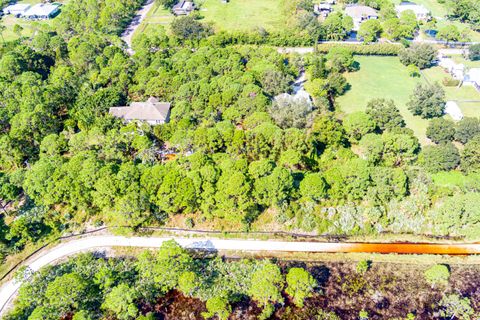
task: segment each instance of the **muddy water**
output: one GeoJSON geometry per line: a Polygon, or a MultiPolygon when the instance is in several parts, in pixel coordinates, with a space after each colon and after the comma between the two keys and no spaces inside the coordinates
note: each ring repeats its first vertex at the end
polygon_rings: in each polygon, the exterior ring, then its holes
{"type": "Polygon", "coordinates": [[[350,253],[354,252],[359,253],[382,253],[389,254],[387,253],[408,254],[433,254],[456,255],[480,254],[480,243],[470,244],[437,244],[415,243],[338,243],[335,252],[350,253]]]}

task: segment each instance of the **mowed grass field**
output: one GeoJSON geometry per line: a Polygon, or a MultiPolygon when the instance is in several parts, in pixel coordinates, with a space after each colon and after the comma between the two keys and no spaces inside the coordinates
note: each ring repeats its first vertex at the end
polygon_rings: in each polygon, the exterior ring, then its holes
{"type": "Polygon", "coordinates": [[[285,18],[283,12],[283,0],[230,0],[228,3],[224,3],[220,0],[205,0],[200,9],[200,14],[204,17],[204,21],[212,22],[217,30],[227,30],[232,31],[239,30],[246,31],[261,27],[271,31],[284,29],[286,24],[285,18]]]}
{"type": "Polygon", "coordinates": [[[422,78],[414,78],[410,77],[406,67],[400,63],[398,57],[355,56],[355,60],[359,62],[360,66],[360,70],[346,74],[347,81],[351,86],[350,90],[336,100],[342,111],[346,113],[350,113],[358,111],[364,111],[368,102],[373,99],[378,98],[384,98],[394,100],[406,122],[407,126],[412,129],[422,142],[425,143],[426,126],[428,125],[428,121],[412,115],[407,106],[409,98],[417,83],[424,82],[422,78]]]}
{"type": "MultiPolygon", "coordinates": [[[[414,131],[422,144],[427,143],[426,136],[426,129],[428,125],[428,121],[412,114],[408,109],[407,104],[412,93],[415,87],[418,83],[437,82],[441,83],[441,80],[448,75],[440,67],[434,67],[423,71],[424,76],[420,78],[414,78],[410,77],[406,67],[400,63],[398,57],[356,56],[355,59],[360,63],[360,70],[358,71],[346,74],[347,81],[351,86],[350,90],[336,100],[341,111],[348,113],[365,110],[367,103],[371,100],[377,98],[385,98],[394,100],[406,122],[407,126],[414,131]]],[[[466,86],[459,88],[449,88],[442,85],[446,92],[447,100],[457,100],[461,101],[472,100],[480,100],[480,93],[476,91],[473,87],[466,86]]],[[[480,116],[480,103],[459,103],[460,107],[466,116],[480,116]]]]}
{"type": "Polygon", "coordinates": [[[168,31],[170,23],[174,20],[174,15],[168,9],[164,9],[163,6],[158,4],[158,1],[148,13],[145,19],[138,28],[135,32],[134,36],[139,34],[146,33],[153,33],[156,29],[160,28],[164,28],[168,31]]]}

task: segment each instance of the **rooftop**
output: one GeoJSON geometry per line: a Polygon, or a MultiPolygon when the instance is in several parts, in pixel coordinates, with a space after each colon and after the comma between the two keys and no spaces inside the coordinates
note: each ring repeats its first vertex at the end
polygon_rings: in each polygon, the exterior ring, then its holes
{"type": "Polygon", "coordinates": [[[33,6],[24,13],[24,16],[48,16],[55,12],[58,8],[60,6],[56,4],[40,3],[33,6]]]}
{"type": "Polygon", "coordinates": [[[127,120],[155,121],[168,121],[169,112],[170,108],[170,103],[160,102],[157,98],[151,97],[145,102],[133,102],[130,106],[116,107],[112,107],[109,111],[113,116],[127,120]]]}
{"type": "Polygon", "coordinates": [[[378,16],[377,11],[374,9],[370,7],[361,5],[348,5],[345,9],[345,13],[350,16],[358,18],[372,16],[378,16]]]}

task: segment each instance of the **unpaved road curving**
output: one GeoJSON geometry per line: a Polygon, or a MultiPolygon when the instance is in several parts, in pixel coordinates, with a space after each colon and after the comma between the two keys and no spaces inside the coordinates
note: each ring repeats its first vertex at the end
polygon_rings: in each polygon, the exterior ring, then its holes
{"type": "MultiPolygon", "coordinates": [[[[480,243],[462,244],[381,243],[343,243],[321,242],[306,242],[230,239],[204,238],[151,237],[94,236],[90,236],[83,238],[63,243],[53,248],[42,250],[23,265],[36,272],[43,267],[52,264],[61,259],[81,252],[94,251],[100,248],[123,247],[158,248],[167,240],[174,239],[182,246],[189,249],[206,250],[262,251],[267,252],[302,252],[345,253],[361,252],[366,253],[427,254],[464,255],[480,254],[480,243]]],[[[11,307],[11,302],[21,284],[11,279],[0,288],[0,317],[11,307]]]]}

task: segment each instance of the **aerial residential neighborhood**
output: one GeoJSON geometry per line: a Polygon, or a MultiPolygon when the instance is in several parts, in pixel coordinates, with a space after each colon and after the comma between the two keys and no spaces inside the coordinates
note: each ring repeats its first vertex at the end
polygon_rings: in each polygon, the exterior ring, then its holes
{"type": "Polygon", "coordinates": [[[480,319],[480,3],[472,0],[0,0],[0,320],[459,320],[480,319]]]}

